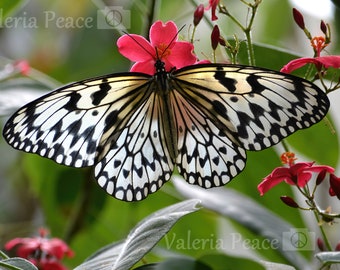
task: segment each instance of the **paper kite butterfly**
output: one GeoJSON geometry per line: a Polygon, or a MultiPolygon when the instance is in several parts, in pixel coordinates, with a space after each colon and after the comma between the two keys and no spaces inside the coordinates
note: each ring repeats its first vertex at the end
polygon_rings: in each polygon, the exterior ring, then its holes
{"type": "Polygon", "coordinates": [[[8,143],[16,149],[38,154],[65,165],[75,167],[94,166],[94,174],[99,185],[109,194],[121,200],[130,201],[141,200],[159,189],[171,176],[175,166],[187,182],[206,188],[224,185],[241,172],[246,165],[246,150],[261,150],[276,144],[289,135],[300,129],[307,128],[321,120],[328,111],[329,101],[325,93],[309,81],[297,77],[266,69],[242,65],[212,64],[193,65],[169,72],[165,72],[164,63],[158,59],[154,76],[134,72],[112,74],[85,80],[64,86],[28,104],[20,109],[9,119],[4,128],[3,134],[8,143]]]}

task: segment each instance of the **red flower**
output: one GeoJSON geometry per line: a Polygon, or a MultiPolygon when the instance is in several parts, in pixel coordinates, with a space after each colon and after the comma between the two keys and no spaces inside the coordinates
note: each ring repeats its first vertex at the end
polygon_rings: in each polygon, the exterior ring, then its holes
{"type": "Polygon", "coordinates": [[[209,0],[209,5],[204,9],[209,10],[211,8],[212,15],[211,20],[214,21],[218,19],[218,17],[216,15],[216,10],[220,0],[209,0]]]}
{"type": "Polygon", "coordinates": [[[32,258],[28,260],[40,270],[67,270],[67,268],[65,267],[57,260],[49,258],[42,258],[39,260],[37,260],[32,258]]]}
{"type": "Polygon", "coordinates": [[[165,63],[165,68],[167,72],[174,68],[180,68],[197,63],[197,59],[193,52],[194,47],[191,43],[183,41],[178,41],[178,29],[174,22],[170,21],[164,24],[162,21],[156,21],[150,28],[149,38],[150,42],[143,37],[135,34],[124,35],[118,39],[117,44],[119,52],[126,57],[135,63],[130,70],[134,72],[141,72],[153,75],[155,74],[155,64],[158,59],[165,63]]]}
{"type": "Polygon", "coordinates": [[[304,187],[311,179],[314,173],[319,173],[323,171],[326,171],[330,173],[334,173],[334,168],[327,166],[322,165],[320,166],[314,166],[312,162],[301,162],[292,165],[288,167],[279,167],[273,170],[271,174],[264,178],[264,180],[258,185],[258,189],[261,195],[261,196],[269,190],[278,184],[284,181],[288,184],[292,185],[296,185],[300,187],[304,187]]]}
{"type": "Polygon", "coordinates": [[[71,250],[65,242],[57,238],[53,238],[51,239],[45,238],[46,234],[46,230],[40,230],[40,237],[26,238],[16,238],[11,240],[5,244],[5,249],[8,250],[16,249],[17,256],[24,258],[29,260],[41,269],[52,269],[61,270],[65,269],[62,265],[59,260],[63,259],[66,256],[71,258],[74,254],[72,250],[71,250]]]}
{"type": "Polygon", "coordinates": [[[286,73],[290,73],[295,70],[307,64],[311,63],[315,64],[318,69],[322,67],[328,68],[331,67],[336,68],[340,68],[340,56],[334,55],[330,56],[324,56],[312,58],[302,58],[296,59],[291,61],[281,69],[281,72],[286,73]]]}

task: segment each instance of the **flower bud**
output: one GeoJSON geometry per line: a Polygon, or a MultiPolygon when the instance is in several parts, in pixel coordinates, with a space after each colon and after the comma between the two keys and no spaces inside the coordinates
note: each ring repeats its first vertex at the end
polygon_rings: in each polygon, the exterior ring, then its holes
{"type": "Polygon", "coordinates": [[[336,251],[340,251],[340,242],[336,245],[335,250],[336,251]]]}
{"type": "Polygon", "coordinates": [[[289,206],[293,208],[299,208],[299,206],[291,197],[287,196],[281,196],[280,198],[282,202],[289,206]]]}
{"type": "Polygon", "coordinates": [[[193,22],[194,26],[197,26],[201,20],[204,14],[204,5],[202,4],[200,4],[196,9],[194,13],[194,18],[193,22]]]}
{"type": "Polygon", "coordinates": [[[327,171],[326,170],[322,170],[318,175],[316,181],[316,185],[318,185],[322,183],[326,176],[327,171]]]}
{"type": "Polygon", "coordinates": [[[327,25],[326,24],[322,19],[320,23],[320,27],[321,31],[325,34],[326,37],[327,35],[327,25]]]}
{"type": "Polygon", "coordinates": [[[330,188],[329,192],[331,196],[337,196],[338,199],[340,199],[340,178],[339,178],[333,174],[331,174],[330,177],[330,188]]]}
{"type": "Polygon", "coordinates": [[[216,50],[218,43],[219,45],[220,39],[220,34],[219,27],[216,25],[215,25],[212,31],[211,36],[211,45],[214,51],[215,50],[216,50]]]}
{"type": "Polygon", "coordinates": [[[325,248],[323,240],[321,238],[317,238],[317,245],[320,251],[325,251],[325,248]]]}
{"type": "Polygon", "coordinates": [[[305,25],[303,16],[297,9],[293,8],[293,16],[296,23],[303,31],[305,29],[305,25]]]}

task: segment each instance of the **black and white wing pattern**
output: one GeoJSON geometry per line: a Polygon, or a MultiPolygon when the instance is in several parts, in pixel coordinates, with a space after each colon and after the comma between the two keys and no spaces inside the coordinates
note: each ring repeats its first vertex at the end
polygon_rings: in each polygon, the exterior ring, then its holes
{"type": "Polygon", "coordinates": [[[107,193],[119,199],[128,201],[144,199],[148,194],[157,190],[169,179],[174,167],[174,162],[169,156],[168,150],[164,143],[165,132],[159,115],[164,108],[160,107],[159,97],[154,90],[153,77],[145,74],[127,73],[104,76],[67,85],[19,109],[7,122],[4,128],[3,134],[8,143],[17,149],[41,155],[68,166],[78,167],[95,166],[95,176],[100,186],[105,189],[107,193]]]}
{"type": "Polygon", "coordinates": [[[329,101],[325,93],[315,85],[308,81],[294,76],[256,67],[233,65],[206,64],[184,68],[173,73],[173,87],[177,95],[173,99],[178,104],[174,111],[179,135],[178,146],[178,154],[176,162],[180,172],[189,183],[196,184],[206,188],[224,185],[234,177],[244,168],[246,160],[245,149],[255,151],[262,150],[276,144],[299,129],[307,128],[318,122],[326,115],[329,108],[329,101]]]}
{"type": "Polygon", "coordinates": [[[165,72],[161,64],[154,76],[138,73],[124,73],[108,75],[82,81],[65,86],[21,108],[9,119],[4,128],[3,134],[8,143],[17,149],[38,154],[65,165],[76,167],[95,166],[94,172],[97,183],[111,195],[121,200],[130,201],[140,200],[159,189],[170,178],[175,166],[188,182],[207,188],[224,185],[244,169],[246,162],[246,150],[261,150],[276,144],[284,138],[300,129],[307,128],[321,120],[327,113],[329,106],[328,98],[317,86],[300,78],[265,69],[245,66],[217,64],[191,66],[171,72],[165,72]]]}

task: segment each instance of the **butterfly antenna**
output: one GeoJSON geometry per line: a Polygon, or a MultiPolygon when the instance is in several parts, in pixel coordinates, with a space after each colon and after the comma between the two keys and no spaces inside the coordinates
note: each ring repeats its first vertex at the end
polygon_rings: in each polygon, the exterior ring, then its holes
{"type": "Polygon", "coordinates": [[[156,48],[156,53],[157,59],[160,59],[167,50],[171,45],[177,37],[180,31],[182,31],[185,26],[184,24],[177,32],[176,34],[169,43],[168,45],[163,51],[162,55],[159,57],[158,54],[158,52],[156,48]]]}
{"type": "Polygon", "coordinates": [[[146,48],[142,46],[133,36],[126,32],[123,32],[127,35],[139,46],[148,54],[153,57],[153,56],[149,51],[145,49],[146,48]]]}
{"type": "MultiPolygon", "coordinates": [[[[158,60],[161,59],[161,58],[166,51],[174,41],[177,37],[180,31],[182,31],[185,26],[184,24],[177,32],[176,34],[169,43],[167,47],[163,50],[162,55],[160,55],[159,57],[157,48],[155,48],[156,56],[158,60]]],[[[123,31],[126,35],[127,35],[134,41],[147,53],[151,56],[153,57],[155,55],[153,55],[140,44],[133,36],[128,33],[123,31]]]]}

